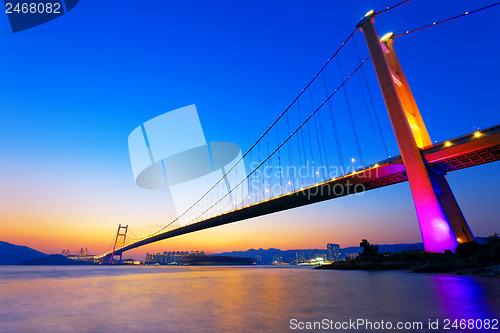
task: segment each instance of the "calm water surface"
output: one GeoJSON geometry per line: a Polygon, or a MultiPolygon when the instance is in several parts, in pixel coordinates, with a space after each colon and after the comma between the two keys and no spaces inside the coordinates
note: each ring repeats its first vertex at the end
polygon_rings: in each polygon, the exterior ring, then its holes
{"type": "MultiPolygon", "coordinates": [[[[114,266],[58,267],[0,266],[0,332],[72,332],[285,332],[290,330],[290,319],[296,319],[302,322],[323,320],[346,321],[362,318],[371,321],[421,321],[427,325],[429,319],[467,319],[498,318],[500,314],[500,284],[498,280],[490,279],[396,272],[333,271],[296,267],[146,267],[114,266]]],[[[404,332],[430,332],[426,329],[404,332]]],[[[367,332],[365,328],[349,332],[367,332]]]]}

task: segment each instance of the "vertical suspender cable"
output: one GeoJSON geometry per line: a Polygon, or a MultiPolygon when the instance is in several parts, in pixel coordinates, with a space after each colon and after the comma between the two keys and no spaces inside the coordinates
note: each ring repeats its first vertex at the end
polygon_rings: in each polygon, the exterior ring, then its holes
{"type": "MultiPolygon", "coordinates": [[[[330,113],[330,117],[334,134],[334,138],[336,145],[338,157],[340,165],[342,172],[342,176],[345,169],[342,153],[341,145],[336,122],[335,115],[333,110],[332,105],[330,100],[327,101],[330,113]]],[[[323,79],[325,90],[326,96],[328,97],[329,95],[327,86],[326,79],[324,72],[322,72],[323,79]]]]}
{"type": "MultiPolygon", "coordinates": [[[[269,169],[271,163],[272,157],[270,156],[269,141],[269,131],[266,135],[267,151],[267,156],[269,157],[267,160],[267,165],[269,169]]],[[[272,192],[271,194],[273,176],[271,171],[271,177],[268,181],[269,188],[266,188],[266,191],[268,191],[270,199],[272,196],[272,192]]],[[[265,172],[265,168],[264,171],[264,177],[266,177],[265,172]]],[[[272,164],[271,167],[272,169],[272,164]]]]}
{"type": "MultiPolygon", "coordinates": [[[[307,136],[308,136],[309,148],[311,157],[312,171],[313,171],[314,183],[316,183],[316,175],[314,171],[314,167],[315,165],[314,161],[314,157],[312,145],[310,126],[310,122],[307,122],[306,124],[307,136]]],[[[309,170],[307,170],[308,178],[308,182],[309,180],[309,170]]],[[[307,164],[307,159],[306,161],[306,166],[307,164]]]]}
{"type": "MultiPolygon", "coordinates": [[[[302,141],[303,155],[303,164],[307,166],[307,159],[306,155],[305,146],[304,134],[302,130],[300,132],[302,141]]],[[[302,124],[301,115],[300,105],[299,100],[297,100],[298,112],[299,120],[299,124],[302,124]]],[[[307,183],[309,183],[309,172],[307,169],[307,183]]],[[[302,162],[301,165],[302,167],[302,162]]]]}
{"type": "Polygon", "coordinates": [[[365,106],[366,111],[372,131],[375,141],[379,155],[380,159],[383,159],[383,156],[380,147],[375,129],[368,104],[364,90],[361,80],[359,72],[356,75],[358,79],[359,84],[361,93],[362,95],[365,106]]]}
{"type": "MultiPolygon", "coordinates": [[[[280,186],[281,193],[279,194],[283,194],[282,174],[281,157],[281,153],[279,148],[278,150],[278,166],[277,170],[279,170],[280,186]]],[[[279,139],[279,125],[276,126],[277,136],[277,146],[281,145],[280,144],[279,139]]]]}
{"type": "MultiPolygon", "coordinates": [[[[363,67],[362,66],[361,71],[367,90],[367,91],[371,104],[375,119],[379,130],[386,155],[387,156],[389,156],[388,151],[386,144],[380,124],[379,120],[373,100],[372,96],[367,80],[365,72],[363,67]]],[[[354,36],[353,35],[353,39],[356,52],[358,60],[361,61],[360,55],[358,49],[356,41],[354,36]]]]}
{"type": "MultiPolygon", "coordinates": [[[[289,176],[291,181],[292,189],[293,190],[295,190],[293,186],[294,184],[294,170],[295,166],[293,164],[293,158],[292,154],[291,141],[287,143],[288,149],[289,163],[290,169],[289,169],[291,173],[289,176]]],[[[287,127],[287,136],[290,136],[290,131],[289,116],[287,113],[286,117],[287,127]]],[[[288,170],[287,173],[288,175],[288,170]]]]}
{"type": "MultiPolygon", "coordinates": [[[[346,100],[346,104],[354,136],[355,141],[359,156],[361,164],[362,165],[364,166],[364,162],[361,150],[358,136],[355,123],[353,116],[352,111],[349,100],[346,87],[345,88],[345,84],[342,88],[343,88],[344,94],[346,100]]],[[[340,62],[340,58],[338,55],[337,57],[341,79],[344,80],[340,62]]]]}
{"type": "MultiPolygon", "coordinates": [[[[318,175],[319,171],[319,169],[323,166],[323,160],[322,155],[320,142],[319,137],[317,121],[316,115],[313,117],[314,123],[316,136],[320,159],[320,168],[319,167],[318,171],[315,171],[315,175],[318,175]]],[[[310,94],[312,109],[313,113],[315,109],[313,101],[312,90],[310,90],[310,94]]],[[[320,114],[318,113],[316,114],[318,115],[320,114]]]]}

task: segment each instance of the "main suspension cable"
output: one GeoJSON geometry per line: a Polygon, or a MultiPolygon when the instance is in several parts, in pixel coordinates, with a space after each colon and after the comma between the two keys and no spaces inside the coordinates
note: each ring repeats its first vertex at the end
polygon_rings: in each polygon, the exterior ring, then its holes
{"type": "MultiPolygon", "coordinates": [[[[370,57],[369,56],[363,60],[363,62],[358,65],[354,70],[334,91],[334,92],[329,95],[314,112],[306,118],[296,130],[285,140],[264,160],[238,184],[234,188],[236,188],[245,181],[258,169],[265,164],[268,159],[274,154],[295,135],[320,109],[335,95],[358,70],[367,62],[370,57]]],[[[233,191],[231,189],[227,194],[212,205],[212,207],[216,205],[224,199],[228,195],[233,191]]]]}
{"type": "MultiPolygon", "coordinates": [[[[351,39],[358,29],[356,28],[351,33],[345,40],[341,45],[318,72],[298,95],[273,123],[261,136],[247,151],[226,173],[227,174],[239,164],[249,153],[252,149],[260,143],[260,142],[266,135],[274,126],[290,109],[293,105],[311,85],[313,83],[317,76],[321,74],[326,67],[337,55],[342,49],[349,40],[351,39]]],[[[141,239],[146,238],[152,235],[157,235],[159,234],[173,224],[177,222],[190,210],[196,205],[204,198],[213,190],[217,187],[220,182],[225,179],[225,175],[217,181],[210,189],[188,208],[180,215],[161,229],[147,236],[141,237],[141,239]]],[[[406,3],[412,0],[406,0],[393,6],[387,8],[375,14],[379,15],[385,12],[389,11],[406,3]]],[[[346,82],[344,81],[342,85],[346,82]]],[[[330,99],[328,97],[327,101],[330,99]]],[[[493,4],[495,5],[499,3],[493,4]]],[[[359,69],[359,67],[355,70],[359,69]]]]}
{"type": "Polygon", "coordinates": [[[487,6],[471,11],[466,12],[462,14],[452,17],[447,19],[423,26],[422,27],[407,31],[404,33],[399,34],[394,36],[393,38],[401,37],[402,36],[416,32],[421,30],[441,24],[447,22],[475,13],[491,8],[500,4],[500,1],[495,3],[487,6]]]}
{"type": "Polygon", "coordinates": [[[375,16],[391,10],[402,5],[407,3],[411,1],[412,0],[406,0],[402,2],[390,7],[387,7],[386,9],[379,12],[376,12],[375,16]]]}

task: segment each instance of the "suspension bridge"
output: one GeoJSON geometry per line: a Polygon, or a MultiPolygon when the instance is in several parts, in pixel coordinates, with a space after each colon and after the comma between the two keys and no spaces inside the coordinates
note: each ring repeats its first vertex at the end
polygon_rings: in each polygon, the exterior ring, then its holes
{"type": "Polygon", "coordinates": [[[128,226],[120,225],[115,236],[112,249],[96,258],[104,262],[112,262],[116,255],[122,256],[123,252],[154,242],[197,231],[251,218],[409,181],[425,249],[432,252],[454,250],[459,243],[475,240],[446,179],[446,173],[500,160],[500,125],[474,131],[465,135],[441,142],[432,142],[394,49],[394,39],[493,7],[497,3],[396,35],[390,34],[379,37],[374,27],[375,17],[409,1],[408,0],[377,13],[370,10],[353,31],[315,76],[242,157],[233,162],[207,192],[191,204],[188,209],[160,230],[140,238],[130,233],[128,226]],[[376,93],[370,89],[370,72],[367,66],[371,62],[384,102],[401,154],[390,157],[386,137],[382,131],[380,109],[376,107],[376,93]],[[360,138],[359,132],[370,132],[374,138],[367,141],[360,138]],[[364,49],[356,40],[358,34],[363,34],[366,44],[364,49]]]}

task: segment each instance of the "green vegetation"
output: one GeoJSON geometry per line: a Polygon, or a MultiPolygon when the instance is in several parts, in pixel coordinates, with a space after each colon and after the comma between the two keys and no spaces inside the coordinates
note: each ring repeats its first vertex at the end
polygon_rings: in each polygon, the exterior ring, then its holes
{"type": "Polygon", "coordinates": [[[323,269],[358,270],[410,270],[414,272],[439,273],[440,272],[455,272],[458,274],[467,274],[500,277],[500,235],[496,233],[487,238],[487,244],[480,244],[476,242],[471,242],[459,244],[455,253],[431,253],[423,251],[400,252],[392,254],[390,253],[378,254],[378,247],[371,245],[365,238],[360,244],[363,250],[356,259],[348,261],[339,261],[331,264],[317,267],[323,269]]]}

